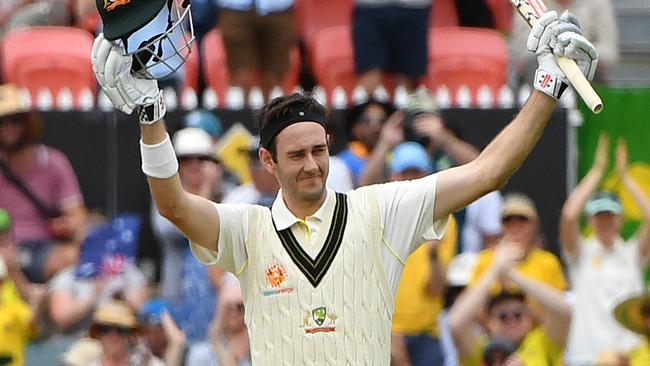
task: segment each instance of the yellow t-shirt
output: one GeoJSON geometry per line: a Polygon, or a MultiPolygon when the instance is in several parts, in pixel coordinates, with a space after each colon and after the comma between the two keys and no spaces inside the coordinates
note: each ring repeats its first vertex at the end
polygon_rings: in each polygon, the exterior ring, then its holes
{"type": "MultiPolygon", "coordinates": [[[[563,348],[548,337],[543,328],[539,327],[528,333],[519,346],[515,353],[521,360],[525,366],[562,366],[562,360],[563,348]]],[[[483,352],[488,342],[488,338],[486,335],[477,343],[476,348],[469,357],[460,357],[461,366],[480,366],[482,360],[483,352]]]]}
{"type": "Polygon", "coordinates": [[[629,366],[646,366],[650,365],[650,339],[645,338],[643,342],[629,352],[628,356],[629,360],[629,366]]]}
{"type": "Polygon", "coordinates": [[[26,344],[31,333],[30,322],[32,314],[31,309],[19,296],[12,281],[4,280],[0,285],[0,357],[10,356],[13,361],[7,364],[10,366],[22,366],[26,344]]]}
{"type": "MultiPolygon", "coordinates": [[[[412,335],[427,333],[436,339],[439,335],[438,324],[438,316],[443,306],[443,298],[430,295],[427,291],[427,285],[431,275],[430,252],[430,246],[424,243],[408,257],[400,282],[395,299],[395,308],[392,325],[392,330],[403,334],[412,335]]],[[[455,254],[457,239],[457,223],[451,215],[445,233],[438,248],[438,259],[442,265],[447,266],[455,254]]]]}
{"type": "MultiPolygon", "coordinates": [[[[523,261],[517,264],[516,269],[523,275],[551,286],[560,290],[566,290],[566,283],[560,262],[555,255],[547,251],[538,248],[534,248],[523,261]]],[[[476,266],[470,281],[470,286],[474,285],[480,277],[490,266],[493,259],[494,251],[492,248],[481,251],[478,257],[476,266]]],[[[498,292],[502,289],[499,283],[494,283],[492,290],[494,292],[498,292]]]]}

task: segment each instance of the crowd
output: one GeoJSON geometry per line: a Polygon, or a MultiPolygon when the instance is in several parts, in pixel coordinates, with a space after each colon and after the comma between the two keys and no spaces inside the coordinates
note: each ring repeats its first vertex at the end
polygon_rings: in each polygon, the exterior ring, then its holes
{"type": "MultiPolygon", "coordinates": [[[[572,191],[558,215],[562,261],[548,250],[545,237],[535,203],[522,192],[491,192],[451,216],[443,239],[424,243],[403,262],[405,266],[395,300],[391,348],[393,365],[570,365],[637,366],[650,364],[650,302],[642,276],[650,257],[650,201],[628,174],[627,146],[623,139],[616,142],[615,173],[640,209],[643,221],[636,235],[624,240],[620,234],[624,208],[616,194],[598,190],[608,168],[609,139],[604,134],[599,140],[593,167],[572,191]]],[[[235,277],[214,266],[205,266],[196,260],[185,237],[151,205],[152,229],[161,246],[160,281],[151,283],[131,256],[107,270],[84,276],[82,257],[88,234],[108,221],[86,208],[73,167],[62,152],[39,143],[43,120],[37,113],[23,107],[16,87],[3,85],[0,96],[0,365],[44,364],[93,365],[249,365],[251,357],[241,289],[235,277]]],[[[345,149],[332,157],[328,186],[342,193],[366,185],[417,178],[472,161],[480,152],[464,139],[456,124],[445,120],[428,93],[413,94],[406,110],[372,98],[347,109],[345,125],[349,139],[345,149]]],[[[267,96],[289,69],[289,53],[297,39],[292,1],[192,1],[198,40],[218,23],[224,38],[232,84],[247,90],[259,85],[267,96]]],[[[355,0],[352,23],[355,63],[359,84],[371,91],[383,83],[385,71],[393,74],[395,82],[412,90],[426,71],[427,33],[431,0],[385,1],[355,0]],[[407,38],[414,46],[397,48],[407,38]]],[[[256,140],[239,152],[247,158],[250,181],[227,169],[214,151],[224,131],[220,120],[209,111],[198,109],[187,114],[172,139],[182,186],[187,192],[222,203],[252,203],[271,207],[279,187],[275,178],[260,167],[256,140]]],[[[68,1],[64,7],[54,0],[12,1],[0,3],[0,35],[22,26],[47,25],[75,25],[94,32],[98,27],[93,0],[68,1]]],[[[584,29],[602,52],[604,69],[616,63],[617,50],[611,6],[603,6],[598,14],[607,20],[584,29]]],[[[476,16],[476,9],[489,10],[481,0],[474,9],[457,0],[464,25],[493,27],[495,23],[476,16]]],[[[558,7],[585,10],[584,23],[596,22],[584,0],[558,1],[558,7]]],[[[524,55],[513,55],[512,79],[521,78],[528,64],[524,55]]],[[[513,46],[517,36],[528,32],[513,31],[513,46]]]]}

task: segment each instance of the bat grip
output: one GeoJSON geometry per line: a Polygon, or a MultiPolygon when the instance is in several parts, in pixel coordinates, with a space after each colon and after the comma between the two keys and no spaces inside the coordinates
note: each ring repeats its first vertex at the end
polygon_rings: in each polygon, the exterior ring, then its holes
{"type": "Polygon", "coordinates": [[[601,99],[592,87],[575,62],[571,59],[559,56],[554,56],[558,65],[570,82],[576,92],[578,93],[589,108],[594,114],[599,114],[603,109],[603,104],[601,99]]]}

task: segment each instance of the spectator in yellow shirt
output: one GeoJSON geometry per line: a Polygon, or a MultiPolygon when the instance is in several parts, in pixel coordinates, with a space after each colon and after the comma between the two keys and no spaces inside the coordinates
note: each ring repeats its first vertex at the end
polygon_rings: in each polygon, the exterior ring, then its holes
{"type": "MultiPolygon", "coordinates": [[[[496,247],[500,246],[502,242],[513,243],[524,252],[523,259],[516,263],[516,268],[518,272],[527,277],[541,282],[560,290],[566,289],[566,283],[560,262],[554,254],[539,248],[540,230],[539,217],[534,202],[525,195],[518,193],[509,193],[504,199],[504,203],[502,207],[502,223],[503,237],[499,242],[496,247]]],[[[495,254],[495,248],[489,248],[480,252],[476,266],[469,285],[473,287],[492,264],[495,254]]],[[[493,293],[499,292],[501,288],[500,283],[495,283],[492,288],[493,293]]]]}
{"type": "Polygon", "coordinates": [[[449,320],[451,331],[462,366],[476,366],[488,364],[492,366],[517,365],[534,366],[538,365],[551,366],[560,366],[571,319],[571,308],[564,298],[562,292],[542,282],[523,275],[516,267],[517,262],[524,258],[525,250],[516,242],[501,242],[494,251],[494,255],[490,265],[473,287],[467,288],[450,309],[449,320]],[[506,290],[491,296],[491,288],[494,281],[513,282],[521,292],[506,290]],[[543,317],[538,320],[534,317],[527,299],[533,300],[543,308],[543,317]],[[480,321],[483,311],[485,316],[483,325],[480,321]],[[480,325],[487,331],[482,333],[480,325]],[[513,346],[508,350],[508,343],[513,346]]]}
{"type": "Polygon", "coordinates": [[[24,358],[25,349],[31,330],[31,323],[32,313],[29,306],[20,298],[13,283],[8,277],[8,271],[5,262],[0,257],[0,365],[22,366],[24,358]]]}
{"type": "Polygon", "coordinates": [[[613,312],[616,319],[621,325],[629,330],[642,336],[643,340],[639,345],[631,350],[625,355],[619,358],[620,364],[628,366],[645,366],[650,365],[650,294],[646,292],[642,295],[629,298],[617,305],[613,312]]]}

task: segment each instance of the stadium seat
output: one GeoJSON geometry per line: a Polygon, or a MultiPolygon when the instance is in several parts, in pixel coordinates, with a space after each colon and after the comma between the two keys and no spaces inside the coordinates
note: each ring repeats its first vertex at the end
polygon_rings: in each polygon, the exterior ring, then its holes
{"type": "Polygon", "coordinates": [[[495,28],[500,31],[504,33],[509,34],[512,30],[512,24],[515,11],[514,10],[510,2],[501,0],[487,0],[486,3],[492,12],[495,28]]]}
{"type": "Polygon", "coordinates": [[[184,65],[184,69],[185,73],[181,91],[187,89],[185,88],[190,88],[198,92],[199,76],[199,53],[198,40],[195,39],[191,46],[191,52],[184,65]]]}
{"type": "Polygon", "coordinates": [[[352,10],[353,4],[353,0],[296,0],[294,6],[296,18],[296,26],[298,33],[306,45],[308,50],[312,50],[312,43],[315,35],[322,29],[340,26],[347,26],[351,25],[352,10]]]}
{"type": "Polygon", "coordinates": [[[320,30],[314,35],[312,54],[312,60],[313,72],[318,85],[324,88],[329,100],[332,92],[337,86],[342,86],[348,96],[350,95],[356,84],[356,77],[354,71],[353,47],[351,37],[351,26],[338,26],[320,30]]]}
{"type": "Polygon", "coordinates": [[[481,85],[486,85],[491,89],[493,94],[497,92],[501,86],[505,85],[507,80],[508,53],[506,44],[500,33],[492,29],[478,28],[443,27],[431,29],[429,47],[429,67],[424,83],[429,89],[434,90],[443,85],[449,88],[453,96],[461,85],[468,86],[473,96],[481,85]]]}
{"type": "MultiPolygon", "coordinates": [[[[204,36],[201,46],[203,60],[202,65],[206,86],[211,87],[216,93],[220,102],[225,100],[227,90],[230,85],[230,77],[227,65],[227,57],[221,33],[218,29],[213,29],[204,36]]],[[[294,47],[290,52],[290,62],[289,69],[283,78],[281,87],[286,94],[290,93],[298,84],[300,65],[300,60],[298,48],[294,47]]]]}
{"type": "Polygon", "coordinates": [[[32,95],[32,102],[36,101],[38,91],[43,88],[48,88],[55,98],[61,88],[69,88],[76,102],[81,91],[87,88],[94,93],[96,89],[96,84],[90,61],[93,39],[91,34],[83,30],[71,27],[34,27],[20,29],[7,33],[2,40],[1,49],[2,70],[4,81],[15,84],[28,89],[32,95]]]}
{"type": "Polygon", "coordinates": [[[434,0],[431,10],[431,18],[430,16],[431,27],[443,27],[458,26],[458,17],[454,0],[434,0]]]}

